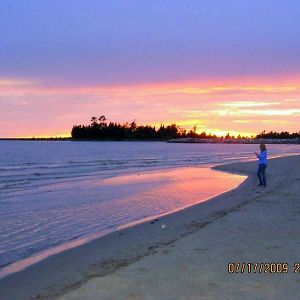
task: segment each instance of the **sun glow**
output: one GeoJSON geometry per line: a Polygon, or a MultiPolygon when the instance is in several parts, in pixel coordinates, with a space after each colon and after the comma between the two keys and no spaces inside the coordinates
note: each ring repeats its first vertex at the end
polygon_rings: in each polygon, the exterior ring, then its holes
{"type": "Polygon", "coordinates": [[[214,135],[218,137],[224,137],[229,134],[230,136],[237,137],[241,136],[242,137],[246,137],[248,138],[256,136],[256,133],[252,132],[243,132],[232,130],[227,130],[229,131],[219,129],[205,128],[203,129],[196,130],[196,133],[200,134],[203,132],[205,132],[207,134],[214,135]]]}

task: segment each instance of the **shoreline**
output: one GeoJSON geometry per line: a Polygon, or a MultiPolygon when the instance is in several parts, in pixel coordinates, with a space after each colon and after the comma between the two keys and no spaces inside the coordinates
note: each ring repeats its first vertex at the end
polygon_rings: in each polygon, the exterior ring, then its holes
{"type": "MultiPolygon", "coordinates": [[[[259,191],[255,184],[256,161],[228,164],[215,167],[213,169],[236,174],[248,175],[247,179],[238,187],[202,203],[193,205],[180,211],[165,215],[157,220],[149,221],[127,228],[120,230],[80,246],[50,257],[22,271],[3,278],[0,282],[0,294],[3,295],[3,299],[54,298],[80,287],[93,278],[105,276],[125,267],[146,257],[155,254],[159,248],[172,244],[179,240],[204,228],[221,218],[239,209],[267,192],[270,188],[259,191]],[[242,193],[250,190],[253,194],[248,198],[241,197],[242,193]],[[18,288],[13,287],[18,282],[18,288]]],[[[299,161],[299,156],[288,156],[288,157],[272,159],[272,166],[280,164],[284,161],[299,161]]],[[[274,189],[274,184],[278,181],[277,174],[272,174],[270,178],[274,189]]]]}

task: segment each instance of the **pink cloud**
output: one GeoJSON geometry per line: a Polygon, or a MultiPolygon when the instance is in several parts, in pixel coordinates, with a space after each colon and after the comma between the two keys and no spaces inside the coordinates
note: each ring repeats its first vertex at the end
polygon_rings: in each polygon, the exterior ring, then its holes
{"type": "Polygon", "coordinates": [[[300,85],[295,80],[280,82],[249,81],[242,82],[238,80],[229,82],[182,82],[162,84],[133,85],[123,86],[99,86],[53,87],[45,86],[34,80],[10,79],[0,79],[0,137],[68,134],[74,124],[88,123],[91,116],[105,114],[111,121],[124,122],[136,119],[138,123],[148,123],[155,124],[176,122],[185,127],[189,128],[196,124],[202,128],[225,130],[258,133],[262,128],[268,130],[274,128],[293,131],[298,130],[298,122],[300,110],[300,85]],[[277,123],[278,117],[285,119],[285,123],[277,123]],[[251,123],[246,121],[251,119],[255,117],[256,122],[251,123]],[[267,118],[275,122],[263,122],[267,118]]]}

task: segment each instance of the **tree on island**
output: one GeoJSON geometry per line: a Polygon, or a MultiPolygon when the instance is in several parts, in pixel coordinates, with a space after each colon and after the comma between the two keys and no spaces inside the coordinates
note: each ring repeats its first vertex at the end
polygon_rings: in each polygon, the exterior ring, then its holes
{"type": "Polygon", "coordinates": [[[173,139],[181,137],[186,137],[186,130],[180,127],[175,124],[168,125],[166,126],[161,124],[158,130],[155,126],[147,125],[137,125],[136,120],[135,120],[130,123],[120,124],[111,122],[107,123],[107,118],[103,115],[98,118],[92,116],[90,125],[74,125],[72,129],[71,134],[72,138],[76,139],[80,139],[119,140],[128,140],[132,139],[139,140],[166,140],[173,139]]]}

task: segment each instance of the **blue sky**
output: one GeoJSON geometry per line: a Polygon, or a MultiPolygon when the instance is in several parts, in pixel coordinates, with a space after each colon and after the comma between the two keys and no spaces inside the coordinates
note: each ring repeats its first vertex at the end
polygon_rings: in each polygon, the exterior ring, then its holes
{"type": "Polygon", "coordinates": [[[0,1],[0,37],[1,77],[25,77],[37,79],[56,84],[112,84],[146,82],[225,78],[257,76],[282,76],[300,71],[300,1],[190,1],[127,1],[76,1],[38,0],[13,1],[0,1]]]}

